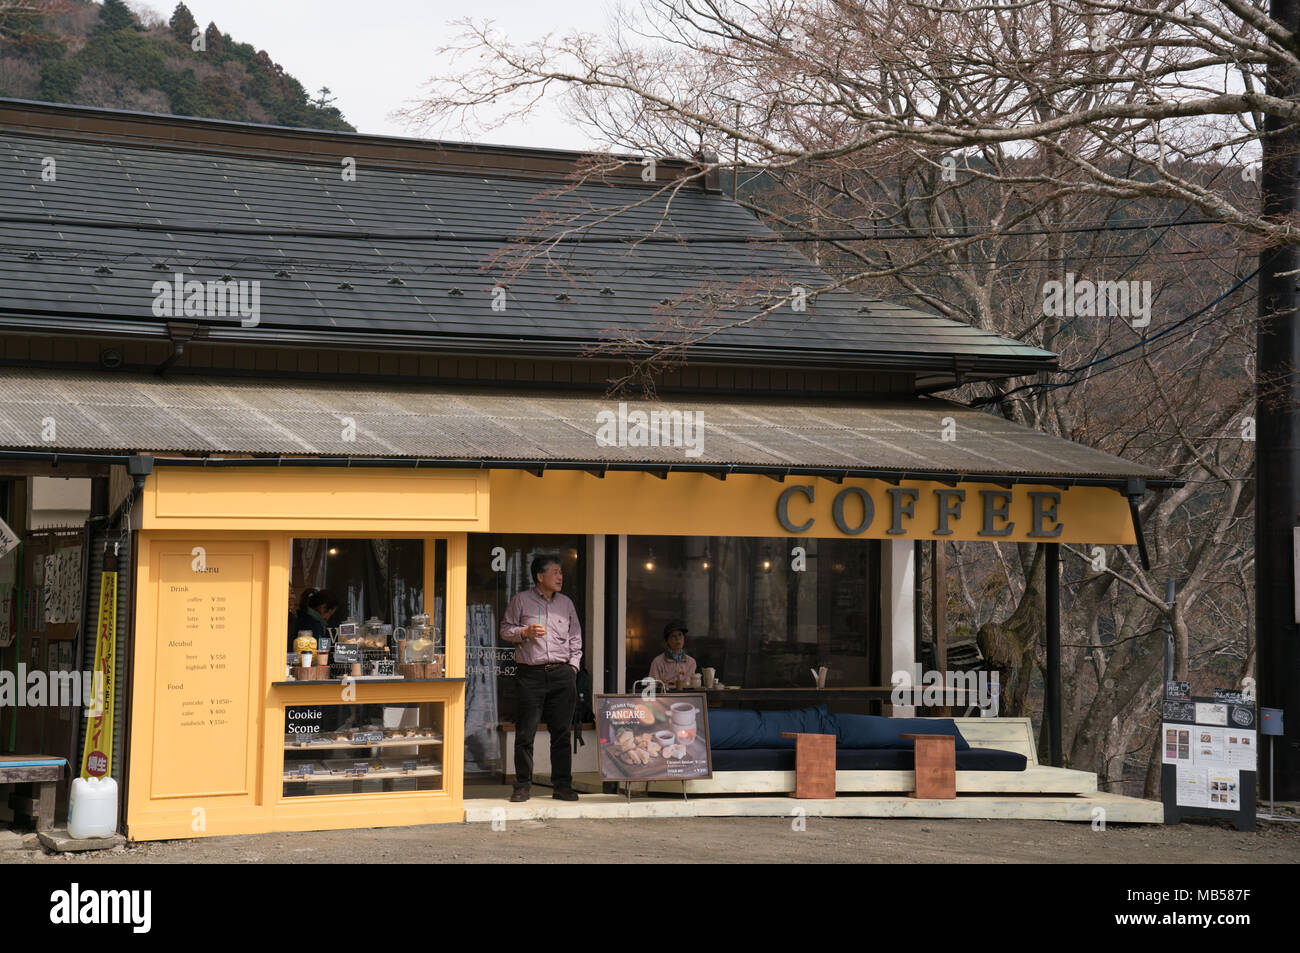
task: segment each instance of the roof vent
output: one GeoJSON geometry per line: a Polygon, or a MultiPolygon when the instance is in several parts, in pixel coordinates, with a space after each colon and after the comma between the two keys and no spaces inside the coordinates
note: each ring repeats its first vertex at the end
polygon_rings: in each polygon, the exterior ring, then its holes
{"type": "Polygon", "coordinates": [[[399,277],[394,276],[387,281],[387,284],[397,286],[402,286],[406,283],[399,277]]]}
{"type": "Polygon", "coordinates": [[[659,305],[668,305],[672,303],[672,299],[666,297],[659,300],[659,305]]]}
{"type": "Polygon", "coordinates": [[[457,287],[452,287],[454,288],[449,289],[447,293],[449,296],[460,297],[464,296],[464,292],[457,287]]]}
{"type": "Polygon", "coordinates": [[[154,262],[151,266],[152,269],[162,271],[168,270],[168,265],[163,262],[154,262]]]}
{"type": "Polygon", "coordinates": [[[337,285],[337,290],[354,290],[354,286],[345,281],[337,285]]]}
{"type": "Polygon", "coordinates": [[[611,296],[615,294],[615,291],[610,287],[607,286],[602,288],[599,293],[602,295],[611,296]]]}
{"type": "Polygon", "coordinates": [[[41,260],[41,256],[37,252],[33,251],[22,257],[26,260],[32,261],[36,261],[41,260]]]}
{"type": "Polygon", "coordinates": [[[232,281],[234,280],[232,275],[227,273],[220,276],[218,280],[224,282],[232,281]]]}
{"type": "Polygon", "coordinates": [[[286,279],[292,277],[291,273],[285,270],[280,270],[274,273],[274,277],[277,278],[286,279]]]}
{"type": "Polygon", "coordinates": [[[555,296],[555,301],[566,301],[570,300],[570,296],[566,293],[560,293],[555,296]]]}
{"type": "Polygon", "coordinates": [[[109,275],[113,274],[112,270],[106,266],[101,266],[95,269],[95,274],[104,275],[109,275]]]}

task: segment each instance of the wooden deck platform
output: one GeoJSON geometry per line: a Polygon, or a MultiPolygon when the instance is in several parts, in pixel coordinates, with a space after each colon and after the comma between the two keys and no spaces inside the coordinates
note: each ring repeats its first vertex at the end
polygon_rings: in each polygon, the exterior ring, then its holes
{"type": "MultiPolygon", "coordinates": [[[[606,795],[598,772],[575,773],[574,788],[583,795],[578,803],[551,800],[548,788],[536,787],[533,800],[515,805],[504,799],[466,799],[466,821],[541,819],[660,817],[790,817],[799,808],[809,817],[1013,819],[1119,823],[1164,823],[1162,803],[1098,792],[1095,773],[1039,765],[1030,718],[956,718],[957,725],[971,746],[1015,751],[1026,756],[1029,765],[1021,772],[957,771],[955,800],[926,800],[908,796],[914,789],[914,771],[836,771],[836,799],[795,799],[789,796],[795,789],[795,771],[716,772],[712,779],[681,782],[650,782],[648,786],[637,782],[630,804],[624,794],[606,795]]],[[[538,781],[548,780],[539,772],[538,781]]]]}
{"type": "MultiPolygon", "coordinates": [[[[1062,794],[1087,795],[1097,792],[1096,774],[1090,772],[1039,765],[1031,720],[1027,717],[1003,718],[952,718],[972,748],[989,748],[1021,753],[1028,761],[1024,771],[956,771],[956,789],[959,796],[969,794],[1062,794]]],[[[686,794],[698,796],[725,794],[779,794],[795,792],[795,771],[717,771],[711,779],[686,781],[686,794]]],[[[886,794],[912,792],[915,788],[914,771],[871,770],[867,771],[837,771],[835,791],[843,793],[886,794]]],[[[598,793],[601,789],[598,775],[575,775],[574,789],[598,793]]],[[[682,793],[682,782],[651,782],[649,791],[659,793],[682,793]]]]}
{"type": "Polygon", "coordinates": [[[1042,820],[1090,823],[1103,817],[1106,823],[1163,823],[1163,808],[1160,802],[1100,793],[1088,795],[971,795],[949,800],[926,800],[894,795],[841,796],[825,800],[811,799],[799,800],[786,796],[713,796],[701,797],[635,796],[630,803],[624,795],[585,794],[578,802],[554,801],[545,788],[534,787],[534,798],[524,803],[512,803],[503,798],[470,798],[465,801],[466,821],[472,823],[506,822],[533,819],[581,819],[719,817],[793,817],[801,809],[806,817],[1042,820]]]}

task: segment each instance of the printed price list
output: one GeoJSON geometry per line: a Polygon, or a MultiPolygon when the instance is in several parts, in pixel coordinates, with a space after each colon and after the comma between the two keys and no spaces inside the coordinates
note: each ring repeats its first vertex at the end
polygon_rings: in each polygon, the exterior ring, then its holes
{"type": "Polygon", "coordinates": [[[247,704],[253,597],[253,560],[249,553],[208,554],[206,571],[195,570],[189,553],[164,553],[159,591],[158,692],[155,711],[154,796],[185,793],[194,784],[193,761],[202,764],[203,785],[211,790],[236,790],[244,787],[246,768],[242,758],[213,757],[214,753],[241,751],[247,748],[247,704]]]}

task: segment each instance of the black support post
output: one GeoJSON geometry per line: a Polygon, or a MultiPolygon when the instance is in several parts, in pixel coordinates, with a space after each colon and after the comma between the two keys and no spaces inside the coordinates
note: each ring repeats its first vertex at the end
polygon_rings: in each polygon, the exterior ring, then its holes
{"type": "Polygon", "coordinates": [[[1045,711],[1048,720],[1050,761],[1052,766],[1063,768],[1060,636],[1059,573],[1059,543],[1044,543],[1046,656],[1047,664],[1045,711]]]}
{"type": "Polygon", "coordinates": [[[618,584],[619,574],[618,554],[619,546],[619,535],[605,535],[604,643],[604,693],[614,693],[618,692],[618,654],[619,640],[623,634],[618,629],[619,603],[622,595],[618,584]]]}
{"type": "MultiPolygon", "coordinates": [[[[1267,248],[1260,256],[1257,339],[1256,442],[1256,567],[1258,700],[1261,706],[1283,709],[1286,734],[1272,746],[1261,746],[1266,759],[1273,750],[1278,799],[1300,799],[1300,655],[1300,636],[1296,622],[1292,535],[1300,510],[1300,386],[1300,342],[1296,317],[1300,247],[1293,243],[1267,248]]],[[[1260,183],[1262,208],[1265,217],[1280,220],[1293,219],[1300,210],[1300,130],[1288,120],[1266,115],[1260,183]]],[[[1268,94],[1294,100],[1300,93],[1300,77],[1279,65],[1270,67],[1267,83],[1268,94]]],[[[1270,16],[1292,36],[1300,29],[1300,1],[1270,0],[1270,16]]],[[[1268,762],[1260,764],[1260,776],[1267,776],[1268,762]]]]}

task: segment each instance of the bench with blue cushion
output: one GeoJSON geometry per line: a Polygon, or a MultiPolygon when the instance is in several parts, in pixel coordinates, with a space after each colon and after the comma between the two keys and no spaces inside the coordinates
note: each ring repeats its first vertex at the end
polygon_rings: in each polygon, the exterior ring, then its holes
{"type": "Polygon", "coordinates": [[[796,739],[781,736],[786,733],[822,734],[836,736],[836,771],[859,770],[912,771],[915,741],[901,736],[909,734],[954,735],[957,770],[1024,771],[1029,761],[1022,752],[983,748],[974,751],[951,719],[925,718],[899,718],[854,714],[831,714],[824,705],[796,710],[781,711],[709,710],[709,736],[714,771],[794,770],[796,739]]]}
{"type": "Polygon", "coordinates": [[[1029,717],[908,718],[829,713],[824,705],[793,711],[746,711],[710,708],[708,712],[713,778],[684,781],[649,782],[650,791],[696,794],[787,793],[796,791],[795,739],[780,737],[783,732],[833,735],[836,739],[836,791],[846,793],[908,793],[915,790],[914,741],[900,737],[907,734],[950,734],[954,736],[957,794],[1096,794],[1097,786],[1095,773],[1039,765],[1037,758],[1036,736],[1029,717]]]}

